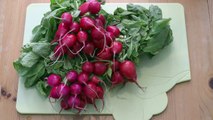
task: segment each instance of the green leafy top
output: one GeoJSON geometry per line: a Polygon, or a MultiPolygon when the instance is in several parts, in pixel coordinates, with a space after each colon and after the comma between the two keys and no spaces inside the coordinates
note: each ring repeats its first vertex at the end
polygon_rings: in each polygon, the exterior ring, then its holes
{"type": "MultiPolygon", "coordinates": [[[[69,62],[68,58],[64,58],[65,62],[56,64],[51,66],[51,62],[49,58],[54,47],[55,46],[50,44],[50,42],[54,39],[55,33],[60,22],[60,20],[56,17],[60,17],[62,13],[67,12],[68,12],[72,13],[74,18],[77,18],[79,14],[78,7],[86,0],[50,0],[51,4],[50,6],[51,10],[44,14],[44,16],[41,21],[41,23],[32,30],[32,36],[31,43],[27,44],[22,47],[21,54],[18,60],[17,60],[13,63],[14,67],[20,76],[24,79],[26,79],[25,84],[26,87],[30,87],[34,86],[37,82],[41,80],[50,73],[50,72],[55,73],[62,75],[66,72],[68,72],[66,70],[70,69],[73,67],[69,62]],[[57,65],[60,69],[57,70],[57,65]]],[[[75,60],[76,65],[80,65],[80,60],[75,60]]]]}
{"type": "Polygon", "coordinates": [[[118,59],[122,60],[127,59],[132,60],[137,63],[138,62],[141,55],[144,54],[149,56],[152,57],[156,55],[166,46],[171,43],[173,39],[172,32],[172,31],[169,25],[169,21],[172,19],[168,19],[162,18],[162,13],[161,9],[157,6],[152,5],[147,9],[139,5],[128,4],[126,10],[122,8],[117,8],[114,12],[114,14],[109,14],[103,10],[101,12],[107,16],[107,24],[110,25],[117,25],[121,31],[121,35],[122,35],[118,40],[122,42],[123,44],[123,48],[124,48],[122,52],[119,56],[118,59]]]}

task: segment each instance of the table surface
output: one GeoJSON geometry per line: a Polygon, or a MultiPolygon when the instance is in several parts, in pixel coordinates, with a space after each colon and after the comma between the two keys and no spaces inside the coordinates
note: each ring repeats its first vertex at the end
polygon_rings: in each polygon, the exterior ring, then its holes
{"type": "MultiPolygon", "coordinates": [[[[151,120],[213,120],[213,90],[209,86],[209,82],[212,78],[212,87],[213,85],[213,17],[213,0],[107,0],[107,2],[148,2],[181,3],[185,9],[186,23],[188,43],[189,47],[190,63],[192,78],[191,82],[180,84],[171,90],[168,94],[169,103],[167,108],[162,114],[154,116],[151,120]]],[[[19,52],[22,45],[24,26],[26,10],[27,5],[31,3],[48,2],[50,0],[0,0],[0,86],[1,90],[0,99],[0,117],[3,120],[66,120],[111,120],[114,118],[111,116],[75,116],[63,115],[65,116],[57,115],[21,115],[16,112],[15,103],[16,96],[17,92],[18,80],[18,76],[11,63],[19,56],[19,52]]]]}

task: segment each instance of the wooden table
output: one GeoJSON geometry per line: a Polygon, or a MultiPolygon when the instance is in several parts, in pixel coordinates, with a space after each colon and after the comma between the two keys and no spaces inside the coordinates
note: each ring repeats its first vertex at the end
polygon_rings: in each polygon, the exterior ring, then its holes
{"type": "MultiPolygon", "coordinates": [[[[107,2],[177,2],[183,4],[185,10],[187,30],[189,49],[192,78],[191,82],[186,83],[178,85],[168,93],[169,99],[169,104],[167,109],[162,114],[154,116],[153,120],[213,120],[213,90],[209,86],[209,82],[212,76],[213,81],[213,0],[107,0],[107,2]]],[[[7,91],[1,91],[0,102],[0,119],[3,120],[66,120],[111,120],[114,118],[111,116],[80,116],[82,117],[75,116],[73,117],[69,116],[47,115],[21,115],[16,112],[15,104],[15,100],[17,92],[18,76],[11,63],[19,56],[19,51],[22,45],[23,34],[26,8],[28,4],[38,2],[49,2],[49,0],[0,0],[0,87],[5,89],[7,91]],[[5,92],[7,94],[5,97],[5,92]]]]}

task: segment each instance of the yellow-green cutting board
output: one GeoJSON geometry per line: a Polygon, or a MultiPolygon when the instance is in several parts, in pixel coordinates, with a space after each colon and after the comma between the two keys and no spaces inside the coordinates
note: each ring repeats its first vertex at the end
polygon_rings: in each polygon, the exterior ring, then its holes
{"type": "MultiPolygon", "coordinates": [[[[137,67],[138,77],[139,84],[147,88],[145,92],[143,92],[134,84],[128,83],[123,89],[111,91],[106,93],[105,98],[105,109],[100,113],[95,111],[91,105],[87,111],[87,112],[81,114],[112,114],[116,120],[147,120],[151,118],[154,114],[158,114],[162,112],[166,107],[168,103],[168,98],[166,92],[168,91],[178,83],[190,80],[190,71],[188,51],[185,23],[184,10],[183,6],[179,4],[173,3],[133,3],[141,5],[147,8],[151,5],[157,5],[161,8],[163,13],[163,17],[168,18],[172,18],[170,24],[173,31],[174,40],[169,46],[164,49],[156,56],[151,59],[146,58],[142,58],[140,63],[137,67]]],[[[16,107],[18,112],[22,114],[58,114],[60,109],[58,105],[54,105],[54,110],[49,101],[49,100],[39,95],[35,88],[26,89],[24,86],[24,82],[21,77],[19,80],[17,102],[16,107]]],[[[28,6],[26,16],[24,37],[23,44],[29,43],[32,36],[31,32],[34,26],[39,24],[44,13],[50,10],[49,4],[45,3],[39,4],[32,4],[28,6]]],[[[102,6],[106,11],[111,13],[118,7],[126,8],[126,3],[108,3],[102,6]]],[[[70,112],[62,112],[62,114],[75,114],[69,111],[70,112]]]]}

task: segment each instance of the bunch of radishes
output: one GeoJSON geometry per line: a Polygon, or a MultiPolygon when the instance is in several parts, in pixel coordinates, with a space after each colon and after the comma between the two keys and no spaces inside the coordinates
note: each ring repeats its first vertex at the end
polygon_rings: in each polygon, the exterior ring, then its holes
{"type": "Polygon", "coordinates": [[[111,85],[110,87],[112,88],[118,85],[123,84],[128,81],[136,83],[140,87],[136,81],[137,77],[136,70],[134,63],[128,60],[118,61],[116,58],[117,55],[122,52],[122,42],[116,41],[116,38],[120,36],[120,31],[115,25],[111,26],[106,26],[106,22],[105,18],[102,14],[98,14],[101,8],[101,3],[95,0],[91,0],[82,4],[79,8],[80,12],[79,21],[73,21],[72,15],[68,12],[63,13],[61,16],[61,22],[58,27],[55,37],[52,43],[56,44],[54,51],[54,60],[56,61],[65,55],[69,56],[71,59],[80,55],[84,54],[94,61],[87,61],[82,64],[81,72],[78,73],[76,70],[70,70],[64,77],[54,74],[49,75],[47,81],[48,85],[52,87],[49,97],[52,98],[57,99],[61,101],[61,108],[65,110],[71,109],[75,109],[80,111],[85,110],[87,104],[93,104],[97,110],[98,110],[95,104],[96,100],[100,100],[104,103],[104,88],[100,85],[105,85],[104,81],[100,77],[105,74],[108,69],[112,69],[112,75],[110,79],[111,85]],[[62,77],[64,78],[62,81],[62,77]]]}

